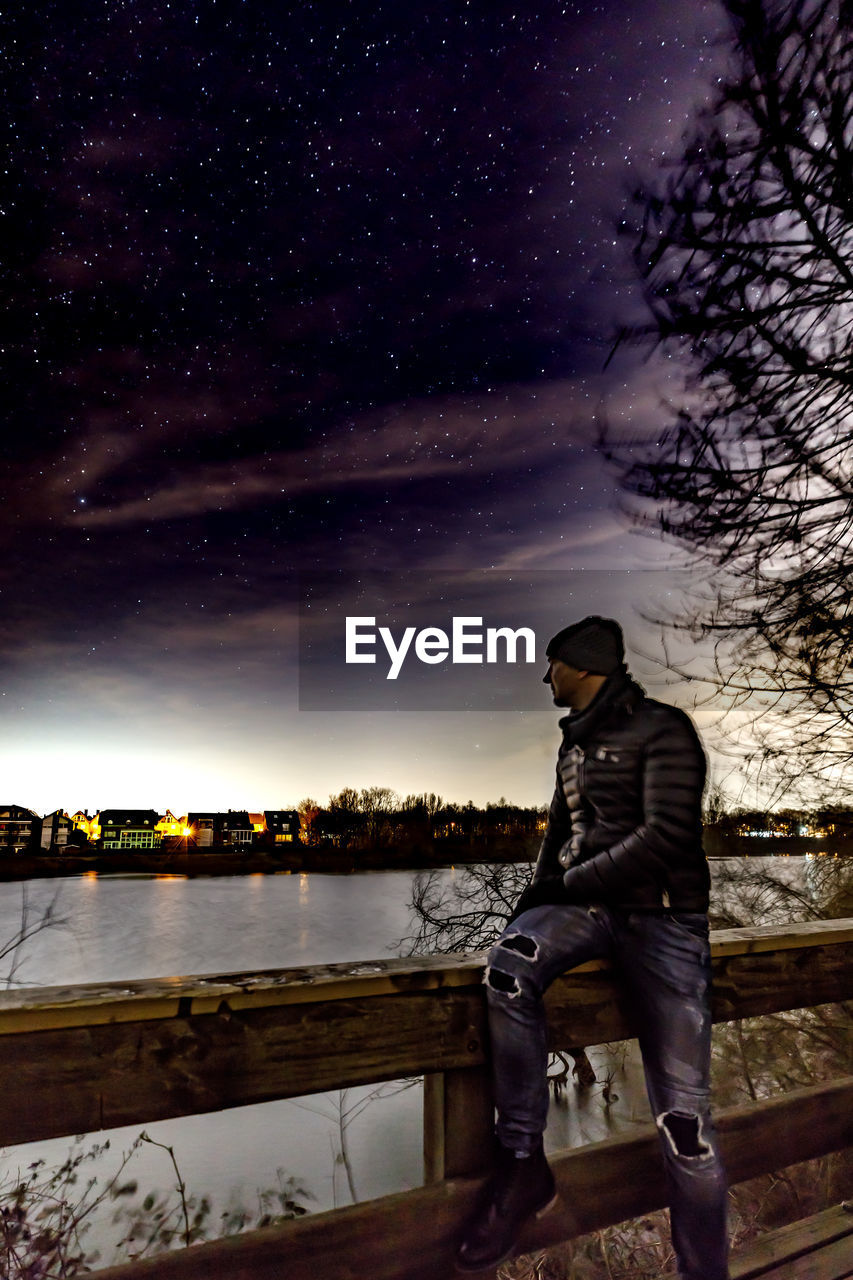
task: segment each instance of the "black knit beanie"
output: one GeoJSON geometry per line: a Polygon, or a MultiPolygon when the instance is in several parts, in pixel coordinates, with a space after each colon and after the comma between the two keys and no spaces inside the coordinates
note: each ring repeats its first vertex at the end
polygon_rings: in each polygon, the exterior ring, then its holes
{"type": "MultiPolygon", "coordinates": [[[[616,621],[596,615],[591,615],[557,633],[549,642],[545,652],[549,659],[559,660],[576,669],[607,676],[617,670],[624,660],[624,642],[621,628],[616,621]]],[[[549,676],[544,676],[544,682],[549,682],[549,676]]]]}

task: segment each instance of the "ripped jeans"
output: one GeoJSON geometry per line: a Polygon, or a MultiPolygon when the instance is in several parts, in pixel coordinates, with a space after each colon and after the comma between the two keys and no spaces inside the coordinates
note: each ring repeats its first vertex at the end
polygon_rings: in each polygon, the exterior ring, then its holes
{"type": "Polygon", "coordinates": [[[674,913],[663,915],[621,912],[602,906],[560,905],[535,906],[518,917],[491,951],[485,979],[489,1009],[498,1138],[504,1147],[530,1152],[544,1130],[548,1111],[547,1048],[543,993],[560,973],[592,958],[608,958],[627,987],[639,1033],[648,1097],[660,1133],[669,1190],[672,1234],[681,1280],[725,1280],[727,1276],[726,1184],[709,1110],[710,1021],[710,957],[706,915],[674,913]]]}

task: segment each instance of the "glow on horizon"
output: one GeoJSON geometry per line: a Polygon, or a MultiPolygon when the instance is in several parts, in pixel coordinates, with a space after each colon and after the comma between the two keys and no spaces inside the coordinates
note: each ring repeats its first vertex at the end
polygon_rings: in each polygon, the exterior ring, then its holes
{"type": "MultiPolygon", "coordinates": [[[[103,708],[83,699],[77,712],[66,704],[59,709],[42,695],[23,708],[0,751],[1,801],[27,806],[42,815],[60,808],[70,812],[125,806],[183,815],[190,811],[291,809],[308,796],[323,805],[344,787],[386,786],[402,797],[431,791],[451,803],[485,805],[503,798],[522,806],[546,806],[551,797],[561,712],[545,699],[540,712],[301,712],[284,697],[278,706],[247,696],[217,700],[209,689],[177,707],[167,698],[125,697],[121,706],[103,708]]],[[[631,665],[651,694],[691,709],[714,762],[714,707],[694,708],[640,659],[631,665]]],[[[732,763],[718,760],[713,770],[724,784],[732,763]]]]}
{"type": "Polygon", "coordinates": [[[437,714],[433,715],[286,715],[278,738],[247,728],[218,733],[212,716],[207,724],[207,740],[197,725],[192,737],[182,742],[172,730],[163,733],[163,742],[153,741],[149,725],[137,735],[89,726],[75,731],[51,729],[46,725],[2,753],[3,802],[25,805],[41,815],[58,809],[95,812],[107,807],[142,808],[182,815],[190,811],[292,808],[309,795],[321,804],[345,787],[387,786],[401,796],[432,791],[450,802],[484,805],[506,796],[513,804],[537,806],[550,801],[556,736],[547,711],[540,717],[437,714]]]}

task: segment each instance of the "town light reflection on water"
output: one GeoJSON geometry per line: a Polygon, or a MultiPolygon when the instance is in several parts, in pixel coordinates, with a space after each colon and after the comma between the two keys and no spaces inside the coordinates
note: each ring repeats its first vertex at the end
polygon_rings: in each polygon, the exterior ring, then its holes
{"type": "Polygon", "coordinates": [[[310,903],[310,875],[302,871],[299,875],[298,906],[299,914],[299,923],[298,936],[300,949],[310,948],[311,936],[308,911],[310,903]]]}
{"type": "Polygon", "coordinates": [[[140,872],[99,872],[93,869],[88,869],[71,878],[86,884],[93,885],[102,880],[106,881],[117,880],[145,880],[165,882],[172,881],[185,881],[189,878],[185,873],[157,872],[148,871],[140,872]]]}

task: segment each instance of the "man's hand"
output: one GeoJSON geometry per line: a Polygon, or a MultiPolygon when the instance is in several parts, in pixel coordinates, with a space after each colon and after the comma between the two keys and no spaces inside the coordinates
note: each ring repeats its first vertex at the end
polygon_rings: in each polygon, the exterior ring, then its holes
{"type": "Polygon", "coordinates": [[[559,873],[545,876],[527,886],[523,891],[508,922],[512,923],[524,912],[538,906],[571,902],[571,897],[565,886],[563,875],[559,873]]]}

